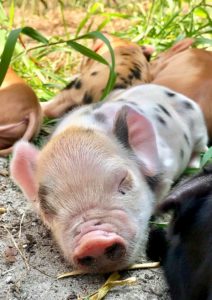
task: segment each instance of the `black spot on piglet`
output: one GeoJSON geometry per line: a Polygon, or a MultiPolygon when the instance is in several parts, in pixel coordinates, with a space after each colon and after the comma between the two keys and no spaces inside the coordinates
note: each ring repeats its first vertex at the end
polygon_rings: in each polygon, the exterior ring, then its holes
{"type": "Polygon", "coordinates": [[[176,94],[172,92],[168,91],[165,91],[166,95],[168,95],[170,97],[174,97],[176,94]]]}
{"type": "Polygon", "coordinates": [[[66,90],[70,89],[74,87],[77,80],[78,79],[76,79],[72,80],[69,84],[65,85],[67,86],[63,89],[66,90]]]}
{"type": "Polygon", "coordinates": [[[171,115],[167,109],[162,105],[160,104],[158,104],[159,108],[167,115],[171,117],[171,115]]]}
{"type": "Polygon", "coordinates": [[[183,104],[186,109],[194,109],[193,105],[189,102],[188,101],[184,101],[183,104]]]}
{"type": "Polygon", "coordinates": [[[91,95],[90,95],[86,92],[83,98],[83,103],[85,104],[89,104],[93,102],[93,99],[91,95]]]}
{"type": "Polygon", "coordinates": [[[157,120],[162,124],[165,126],[166,125],[166,121],[159,115],[156,115],[157,120]]]}
{"type": "Polygon", "coordinates": [[[99,122],[100,122],[104,123],[106,120],[106,116],[102,113],[99,112],[98,114],[97,111],[94,115],[96,120],[99,122]]]}
{"type": "Polygon", "coordinates": [[[78,89],[80,89],[82,85],[82,84],[81,80],[77,80],[75,84],[75,88],[78,89]]]}
{"type": "Polygon", "coordinates": [[[125,84],[115,84],[114,89],[126,89],[127,87],[127,85],[125,84]]]}

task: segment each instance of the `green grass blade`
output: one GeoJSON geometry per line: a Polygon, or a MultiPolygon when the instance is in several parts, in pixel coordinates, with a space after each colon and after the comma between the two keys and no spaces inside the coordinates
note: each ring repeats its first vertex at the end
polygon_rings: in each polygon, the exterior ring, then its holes
{"type": "Polygon", "coordinates": [[[7,17],[1,2],[0,0],[0,18],[1,24],[7,23],[7,17]]]}
{"type": "Polygon", "coordinates": [[[11,31],[7,39],[3,52],[1,56],[0,69],[1,70],[0,75],[0,87],[3,81],[10,63],[11,58],[13,54],[16,43],[19,35],[22,30],[22,28],[20,28],[11,31]]]}
{"type": "Polygon", "coordinates": [[[157,36],[159,36],[163,35],[164,37],[168,35],[167,34],[166,30],[170,25],[171,24],[172,24],[175,19],[179,16],[180,12],[179,11],[177,12],[171,16],[171,18],[167,20],[167,21],[162,28],[158,33],[157,36]]]}
{"type": "Polygon", "coordinates": [[[111,57],[111,65],[109,65],[110,71],[109,78],[106,86],[103,93],[102,98],[102,99],[104,98],[110,93],[114,86],[116,80],[115,65],[115,57],[114,52],[111,46],[109,41],[101,32],[95,31],[94,31],[79,37],[75,40],[86,38],[91,39],[95,38],[100,39],[105,43],[109,50],[111,57]]]}
{"type": "Polygon", "coordinates": [[[1,70],[0,75],[0,87],[2,83],[6,74],[8,68],[14,51],[17,40],[20,34],[21,33],[25,34],[34,39],[42,43],[47,44],[48,44],[48,40],[42,35],[37,31],[30,27],[25,27],[21,28],[15,29],[10,32],[6,42],[4,48],[3,52],[1,56],[0,69],[1,70]]]}
{"type": "Polygon", "coordinates": [[[92,15],[94,15],[98,13],[100,14],[102,10],[102,5],[98,2],[96,3],[94,3],[87,11],[87,13],[80,23],[76,31],[75,37],[78,37],[80,33],[85,26],[87,22],[91,19],[92,15]]]}
{"type": "Polygon", "coordinates": [[[82,20],[79,25],[76,31],[75,37],[79,37],[78,36],[82,29],[83,29],[90,18],[90,16],[88,13],[82,20]]]}
{"type": "Polygon", "coordinates": [[[99,31],[101,31],[111,20],[109,16],[105,18],[100,24],[97,29],[99,31]]]}
{"type": "Polygon", "coordinates": [[[95,60],[103,64],[108,65],[108,62],[101,56],[95,52],[84,46],[72,40],[69,40],[68,42],[67,40],[67,44],[77,51],[84,55],[85,56],[95,60]]]}
{"type": "Polygon", "coordinates": [[[36,30],[31,27],[23,27],[21,31],[24,34],[30,37],[35,40],[44,44],[48,44],[49,42],[47,38],[46,38],[40,33],[36,30]]]}
{"type": "Polygon", "coordinates": [[[208,163],[212,158],[212,147],[210,147],[207,152],[203,155],[201,162],[201,167],[202,167],[208,163]]]}
{"type": "Polygon", "coordinates": [[[15,8],[14,4],[14,0],[12,0],[11,3],[9,10],[9,18],[10,28],[12,28],[14,22],[15,8]]]}

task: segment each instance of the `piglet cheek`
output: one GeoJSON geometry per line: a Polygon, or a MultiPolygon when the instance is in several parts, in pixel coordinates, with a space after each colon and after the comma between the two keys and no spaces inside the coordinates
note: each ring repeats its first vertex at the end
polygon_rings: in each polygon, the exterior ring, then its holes
{"type": "Polygon", "coordinates": [[[124,211],[120,210],[116,209],[118,210],[113,210],[110,215],[110,220],[115,220],[118,227],[118,233],[125,237],[127,239],[131,239],[135,238],[138,232],[138,224],[133,216],[129,215],[124,211]]]}

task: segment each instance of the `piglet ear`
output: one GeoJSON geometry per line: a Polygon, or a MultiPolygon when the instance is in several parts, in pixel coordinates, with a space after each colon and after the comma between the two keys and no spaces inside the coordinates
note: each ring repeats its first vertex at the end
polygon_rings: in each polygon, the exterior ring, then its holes
{"type": "Polygon", "coordinates": [[[171,47],[171,52],[176,53],[181,52],[185,50],[191,46],[194,42],[194,39],[190,38],[186,38],[178,42],[171,47]]]}
{"type": "Polygon", "coordinates": [[[114,132],[118,139],[128,148],[132,149],[138,160],[141,166],[142,172],[147,176],[153,177],[157,175],[159,171],[160,162],[158,152],[155,133],[154,129],[151,123],[147,117],[132,108],[128,106],[124,106],[117,114],[114,128],[114,132]]]}
{"type": "Polygon", "coordinates": [[[35,170],[39,151],[33,146],[29,143],[25,141],[20,141],[15,144],[13,152],[13,157],[10,165],[10,169],[11,177],[15,183],[19,186],[27,198],[31,201],[36,201],[37,195],[37,184],[35,178],[35,170]]]}
{"type": "Polygon", "coordinates": [[[155,50],[155,48],[151,45],[144,45],[142,46],[141,47],[142,51],[148,62],[149,60],[150,62],[150,59],[152,55],[155,50]]]}

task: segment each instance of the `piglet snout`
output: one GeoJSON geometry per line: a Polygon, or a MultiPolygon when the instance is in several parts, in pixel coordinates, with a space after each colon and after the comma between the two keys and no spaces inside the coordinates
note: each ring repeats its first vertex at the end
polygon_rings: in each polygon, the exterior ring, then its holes
{"type": "Polygon", "coordinates": [[[85,268],[89,271],[93,272],[94,271],[103,272],[109,269],[114,271],[118,267],[120,262],[122,262],[126,254],[126,244],[123,238],[118,235],[119,234],[104,231],[100,230],[95,230],[97,231],[92,231],[84,235],[81,239],[79,243],[74,252],[73,259],[76,265],[80,268],[85,268]]]}

